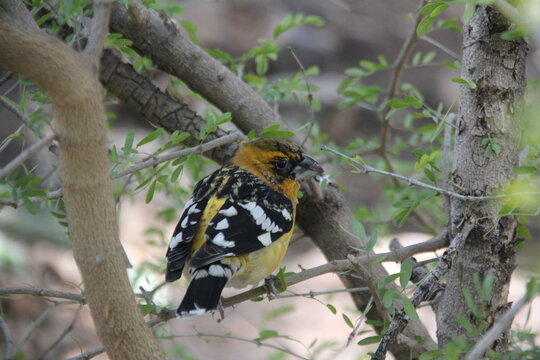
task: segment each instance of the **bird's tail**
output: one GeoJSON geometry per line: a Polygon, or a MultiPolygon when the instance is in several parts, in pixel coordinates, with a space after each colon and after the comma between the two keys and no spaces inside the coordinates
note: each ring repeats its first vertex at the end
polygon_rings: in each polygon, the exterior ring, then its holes
{"type": "Polygon", "coordinates": [[[185,317],[197,315],[201,315],[207,312],[217,309],[221,296],[222,291],[232,274],[228,265],[219,264],[212,264],[203,268],[195,270],[192,275],[191,280],[186,293],[180,305],[177,310],[178,317],[185,317]]]}

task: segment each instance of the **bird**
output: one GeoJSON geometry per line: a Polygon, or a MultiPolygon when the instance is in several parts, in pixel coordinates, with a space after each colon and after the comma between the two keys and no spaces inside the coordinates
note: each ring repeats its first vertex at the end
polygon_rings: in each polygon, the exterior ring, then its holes
{"type": "Polygon", "coordinates": [[[189,281],[187,290],[176,312],[178,318],[199,315],[216,310],[220,304],[222,290],[227,286],[240,289],[257,283],[269,276],[281,262],[285,254],[294,228],[300,181],[324,173],[319,163],[302,151],[300,147],[288,140],[280,138],[266,138],[242,143],[230,162],[201,180],[195,186],[192,195],[185,204],[182,214],[174,231],[166,255],[167,261],[165,277],[167,282],[173,282],[185,274],[189,281]]]}

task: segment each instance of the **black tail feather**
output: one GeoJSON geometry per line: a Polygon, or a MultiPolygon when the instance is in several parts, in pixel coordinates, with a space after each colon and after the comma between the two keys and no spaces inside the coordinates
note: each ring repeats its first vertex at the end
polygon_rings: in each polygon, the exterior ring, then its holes
{"type": "Polygon", "coordinates": [[[228,278],[224,276],[214,276],[209,274],[204,270],[196,270],[192,277],[192,280],[182,301],[176,313],[181,317],[196,315],[200,315],[213,310],[217,309],[223,289],[228,281],[228,278]],[[199,271],[204,271],[206,276],[200,276],[199,271]]]}

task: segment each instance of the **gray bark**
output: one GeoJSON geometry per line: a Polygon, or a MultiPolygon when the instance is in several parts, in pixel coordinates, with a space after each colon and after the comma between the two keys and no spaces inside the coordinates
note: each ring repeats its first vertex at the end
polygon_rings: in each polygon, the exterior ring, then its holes
{"type": "MultiPolygon", "coordinates": [[[[490,195],[505,189],[512,177],[512,169],[517,165],[522,126],[519,112],[525,88],[525,59],[528,45],[522,40],[504,41],[500,34],[509,28],[508,22],[493,8],[478,5],[471,21],[464,25],[463,55],[461,77],[475,82],[477,87],[473,89],[462,85],[452,181],[456,191],[470,195],[490,195]],[[487,138],[496,139],[496,143],[500,148],[500,154],[485,154],[486,145],[481,142],[487,138]]],[[[467,336],[466,332],[456,319],[463,316],[484,332],[507,305],[508,286],[514,266],[517,220],[513,217],[499,217],[498,213],[502,206],[501,202],[494,201],[475,203],[467,202],[454,198],[451,202],[451,217],[453,232],[468,216],[479,220],[467,238],[448,275],[447,287],[439,304],[437,316],[439,347],[443,347],[455,336],[467,336]],[[477,273],[482,281],[490,273],[493,277],[493,288],[488,302],[482,302],[472,279],[477,273]],[[480,313],[474,314],[465,302],[464,292],[470,293],[480,313]]],[[[495,344],[496,351],[505,351],[507,345],[504,336],[495,344]]]]}

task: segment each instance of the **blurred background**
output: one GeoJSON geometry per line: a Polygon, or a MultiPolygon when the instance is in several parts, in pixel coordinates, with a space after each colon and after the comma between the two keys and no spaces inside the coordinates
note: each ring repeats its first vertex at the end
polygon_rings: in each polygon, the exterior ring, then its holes
{"type": "MultiPolygon", "coordinates": [[[[299,65],[287,49],[291,47],[305,68],[318,67],[319,75],[309,76],[308,81],[319,88],[313,95],[321,105],[321,110],[313,114],[319,133],[328,135],[324,142],[350,148],[353,141],[357,153],[370,149],[380,136],[381,122],[374,113],[359,106],[337,109],[344,97],[336,90],[346,78],[345,69],[358,66],[360,60],[377,61],[380,54],[391,64],[398,55],[404,42],[413,29],[412,14],[419,5],[419,1],[277,0],[264,2],[255,0],[193,1],[168,1],[168,6],[181,5],[183,13],[177,16],[176,21],[188,20],[197,25],[201,47],[219,49],[237,57],[253,48],[259,38],[271,38],[274,28],[287,13],[321,16],[325,23],[323,27],[302,26],[289,31],[277,40],[281,50],[277,60],[269,63],[268,79],[272,81],[298,73],[299,65]]],[[[354,323],[361,317],[346,292],[312,297],[294,297],[258,302],[246,302],[227,310],[223,322],[210,315],[186,320],[173,320],[156,329],[176,359],[287,359],[296,357],[265,346],[260,346],[254,341],[263,330],[275,330],[281,336],[263,341],[286,349],[307,358],[328,359],[364,359],[374,347],[355,344],[361,339],[374,334],[367,325],[361,325],[359,334],[348,344],[348,337],[352,330],[343,318],[343,313],[354,323]],[[326,304],[332,304],[338,311],[335,315],[326,304]],[[233,340],[223,335],[239,337],[233,340]]],[[[65,228],[47,209],[38,210],[38,216],[5,206],[0,208],[0,287],[18,287],[33,286],[80,293],[81,280],[72,256],[65,228]]],[[[55,304],[33,296],[12,296],[0,298],[2,311],[16,342],[23,343],[25,359],[65,359],[100,346],[87,307],[55,304]]],[[[145,192],[136,192],[134,196],[125,196],[119,205],[120,237],[133,267],[129,273],[135,285],[151,290],[164,280],[154,269],[163,269],[166,244],[175,224],[156,215],[172,204],[166,192],[158,193],[150,204],[144,203],[145,192]]],[[[364,225],[368,234],[376,230],[380,236],[375,251],[388,251],[388,241],[396,236],[405,245],[427,240],[431,233],[413,217],[399,227],[393,222],[391,201],[383,192],[388,181],[370,175],[350,173],[348,166],[331,164],[329,157],[313,147],[312,151],[335,181],[345,188],[349,205],[364,225]]],[[[459,60],[461,53],[461,34],[439,28],[417,41],[413,52],[423,55],[436,50],[433,66],[405,68],[402,79],[403,83],[412,83],[424,96],[424,102],[436,109],[440,103],[456,113],[459,85],[450,80],[459,76],[459,71],[437,64],[459,60]]],[[[134,128],[136,142],[154,130],[147,122],[122,104],[111,104],[108,109],[117,115],[110,120],[111,142],[120,148],[128,131],[134,128]]],[[[326,263],[318,248],[299,232],[294,239],[284,263],[290,272],[326,263]]],[[[523,282],[531,271],[537,271],[536,259],[539,249],[536,243],[528,241],[525,250],[518,253],[518,268],[512,281],[511,301],[523,294],[523,282]]],[[[290,129],[297,129],[311,118],[308,110],[291,99],[275,105],[290,129]]],[[[51,150],[41,152],[26,166],[47,179],[45,185],[55,188],[59,180],[52,171],[57,161],[51,150]]],[[[344,287],[335,275],[325,275],[292,287],[293,293],[306,293],[340,289],[344,287]]],[[[182,281],[161,287],[154,300],[158,305],[176,308],[187,285],[182,281]]],[[[0,69],[0,79],[9,76],[0,88],[0,94],[18,104],[23,101],[16,77],[0,69]]],[[[409,146],[393,149],[399,173],[413,175],[414,157],[409,146]]],[[[5,139],[21,125],[13,113],[0,105],[0,139],[5,139]]],[[[33,140],[29,132],[0,152],[0,167],[6,164],[33,140]]],[[[540,315],[540,304],[536,300],[527,313],[520,314],[513,328],[531,328],[537,332],[540,323],[528,320],[540,315]]],[[[365,81],[386,89],[391,75],[390,69],[376,73],[365,81]]],[[[444,212],[434,213],[427,208],[427,219],[433,228],[440,229],[445,224],[444,212]]],[[[434,315],[427,306],[418,311],[435,339],[434,315]]],[[[412,135],[396,120],[391,141],[396,143],[412,135]]],[[[158,71],[149,71],[155,83],[163,89],[167,87],[168,76],[158,71]]],[[[455,6],[445,12],[442,19],[460,18],[462,8],[455,6]]],[[[376,167],[384,167],[380,158],[368,152],[362,157],[376,167]]],[[[187,190],[194,180],[183,175],[179,180],[187,190]]],[[[418,128],[432,124],[431,119],[420,119],[414,124],[418,128]]],[[[529,228],[534,240],[540,228],[533,222],[529,228]]],[[[388,264],[390,274],[399,272],[398,265],[388,264]]],[[[206,173],[218,166],[205,162],[206,173]]],[[[203,111],[203,105],[193,102],[194,110],[203,111]]],[[[530,68],[531,78],[537,76],[534,64],[530,68]]],[[[32,109],[32,99],[24,99],[27,106],[32,109]]],[[[151,152],[157,145],[149,144],[146,151],[151,152]]],[[[432,258],[439,254],[427,254],[422,259],[432,258]]],[[[443,202],[437,200],[435,205],[440,208],[443,202]]],[[[237,292],[227,289],[226,296],[237,292]]],[[[104,354],[95,359],[107,359],[104,354]]]]}

